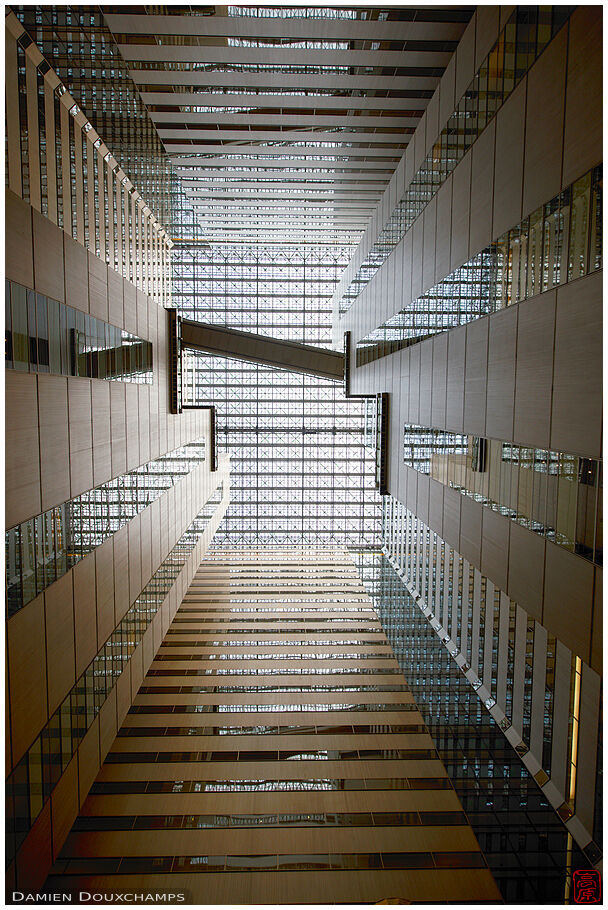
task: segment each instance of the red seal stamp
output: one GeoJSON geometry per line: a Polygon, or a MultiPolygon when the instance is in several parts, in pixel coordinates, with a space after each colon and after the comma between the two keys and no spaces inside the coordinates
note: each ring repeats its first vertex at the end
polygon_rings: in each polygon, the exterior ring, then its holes
{"type": "Polygon", "coordinates": [[[601,876],[599,871],[595,869],[587,869],[573,871],[573,898],[575,903],[580,904],[597,904],[601,903],[601,876]]]}

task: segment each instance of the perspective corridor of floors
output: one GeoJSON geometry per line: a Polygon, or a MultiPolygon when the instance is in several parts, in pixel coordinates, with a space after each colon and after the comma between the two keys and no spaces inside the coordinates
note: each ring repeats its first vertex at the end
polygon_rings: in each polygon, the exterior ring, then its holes
{"type": "Polygon", "coordinates": [[[500,902],[500,895],[355,568],[345,550],[258,550],[252,551],[211,551],[202,563],[174,619],[46,884],[54,892],[174,892],[195,903],[360,903],[396,899],[415,902],[500,902]]]}

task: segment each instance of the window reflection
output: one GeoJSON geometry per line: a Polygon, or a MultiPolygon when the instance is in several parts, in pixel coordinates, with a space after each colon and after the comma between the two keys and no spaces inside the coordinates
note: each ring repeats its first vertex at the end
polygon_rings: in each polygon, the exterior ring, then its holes
{"type": "Polygon", "coordinates": [[[5,362],[7,367],[21,371],[44,372],[73,376],[151,384],[153,380],[152,363],[153,345],[128,332],[6,279],[5,305],[5,362]]]}

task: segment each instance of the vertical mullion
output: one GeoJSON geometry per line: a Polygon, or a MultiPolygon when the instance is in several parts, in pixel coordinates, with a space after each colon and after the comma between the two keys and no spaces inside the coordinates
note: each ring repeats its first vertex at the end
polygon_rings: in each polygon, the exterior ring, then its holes
{"type": "Polygon", "coordinates": [[[30,197],[30,203],[36,210],[41,211],[40,148],[38,105],[38,72],[33,60],[25,53],[25,74],[28,144],[28,154],[30,197]]]}
{"type": "Polygon", "coordinates": [[[44,83],[45,138],[46,146],[47,197],[48,203],[48,217],[54,224],[58,224],[57,195],[57,173],[56,150],[55,103],[55,98],[53,88],[45,78],[44,83]]]}
{"type": "Polygon", "coordinates": [[[72,208],[71,185],[70,150],[70,131],[69,114],[67,108],[64,103],[60,103],[61,151],[62,191],[63,215],[63,228],[65,232],[72,236],[72,208]]]}
{"type": "Polygon", "coordinates": [[[83,247],[85,243],[84,208],[84,192],[83,169],[82,138],[82,132],[80,127],[75,118],[73,118],[74,142],[74,158],[75,172],[74,176],[75,194],[76,234],[75,238],[83,247]]]}
{"type": "Polygon", "coordinates": [[[5,52],[6,56],[5,90],[6,94],[6,129],[8,164],[8,188],[17,195],[22,197],[22,174],[20,128],[19,106],[18,61],[17,43],[11,32],[6,28],[5,52]]]}
{"type": "Polygon", "coordinates": [[[105,171],[107,176],[107,197],[108,215],[107,219],[108,225],[108,262],[110,267],[115,270],[116,269],[115,252],[114,223],[114,200],[113,177],[113,172],[108,162],[104,162],[106,165],[105,171]]]}

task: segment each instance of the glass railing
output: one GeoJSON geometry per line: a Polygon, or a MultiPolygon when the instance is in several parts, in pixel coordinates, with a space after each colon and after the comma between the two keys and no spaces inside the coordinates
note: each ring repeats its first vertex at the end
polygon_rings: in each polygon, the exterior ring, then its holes
{"type": "Polygon", "coordinates": [[[5,535],[7,611],[10,617],[67,572],[82,559],[158,498],[181,478],[192,471],[205,457],[205,439],[186,445],[44,512],[8,530],[5,535]]]}
{"type": "Polygon", "coordinates": [[[183,568],[220,504],[222,497],[223,484],[212,495],[201,512],[184,533],[85,671],[77,681],[21,760],[8,777],[6,785],[6,811],[8,822],[6,845],[8,863],[14,857],[108,696],[183,568]]]}
{"type": "Polygon", "coordinates": [[[553,542],[597,564],[602,565],[602,461],[556,451],[516,445],[501,441],[411,425],[404,425],[404,464],[456,490],[553,542]]]}

